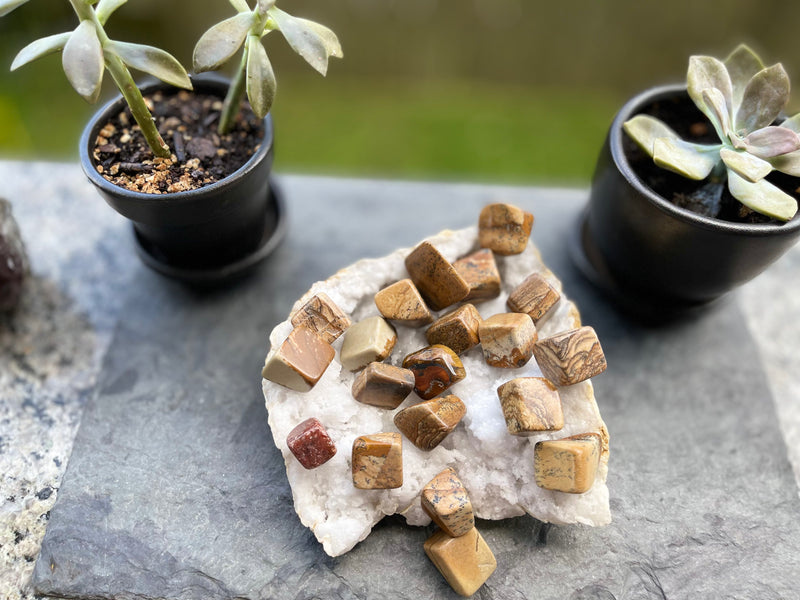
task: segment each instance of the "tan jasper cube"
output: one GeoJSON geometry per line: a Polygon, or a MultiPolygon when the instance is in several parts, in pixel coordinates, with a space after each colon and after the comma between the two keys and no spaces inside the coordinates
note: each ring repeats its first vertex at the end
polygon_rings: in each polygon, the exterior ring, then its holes
{"type": "Polygon", "coordinates": [[[520,436],[529,436],[542,431],[554,431],[562,429],[564,425],[564,419],[560,397],[556,387],[546,379],[535,377],[526,377],[511,380],[498,387],[497,391],[509,433],[520,436]]]}
{"type": "Polygon", "coordinates": [[[553,308],[560,298],[558,291],[543,277],[539,273],[534,273],[527,278],[511,292],[507,300],[507,306],[512,312],[527,313],[536,324],[553,308]]]}
{"type": "Polygon", "coordinates": [[[579,494],[589,491],[594,483],[599,463],[602,441],[597,433],[587,433],[556,440],[542,441],[537,443],[534,449],[534,458],[535,482],[540,488],[568,493],[579,494]]]}
{"type": "Polygon", "coordinates": [[[304,326],[316,334],[324,341],[331,344],[350,326],[351,322],[348,316],[324,293],[320,293],[313,296],[297,311],[291,316],[291,324],[295,327],[304,326]]]}
{"type": "Polygon", "coordinates": [[[403,479],[402,441],[400,433],[390,432],[361,436],[354,440],[352,452],[352,476],[354,486],[359,489],[390,489],[402,487],[403,479]]]}
{"type": "Polygon", "coordinates": [[[454,269],[460,274],[470,287],[470,294],[463,300],[476,302],[495,298],[500,295],[501,287],[501,280],[493,252],[487,247],[453,262],[454,269]]]}
{"type": "Polygon", "coordinates": [[[427,342],[432,345],[437,344],[446,346],[459,355],[479,344],[479,327],[483,319],[473,304],[466,304],[446,314],[435,321],[426,332],[427,342]]]}
{"type": "Polygon", "coordinates": [[[313,332],[304,327],[297,327],[291,331],[286,339],[277,350],[270,352],[266,358],[261,377],[300,392],[309,391],[321,377],[335,356],[335,351],[331,345],[325,342],[313,332]]]}
{"type": "Polygon", "coordinates": [[[429,451],[439,445],[455,428],[466,413],[466,406],[457,396],[449,395],[416,404],[399,411],[394,417],[394,422],[397,428],[419,449],[429,451]]]}
{"type": "Polygon", "coordinates": [[[405,258],[405,266],[413,282],[430,308],[436,311],[443,309],[466,298],[470,291],[470,287],[441,253],[429,242],[422,242],[405,258]]]}
{"type": "Polygon", "coordinates": [[[424,549],[426,554],[455,592],[466,597],[473,595],[486,581],[495,570],[497,565],[494,555],[479,532],[473,527],[464,535],[457,537],[452,537],[442,530],[436,531],[424,544],[424,549]]]}
{"type": "Polygon", "coordinates": [[[351,371],[356,371],[363,368],[372,362],[385,360],[391,353],[397,340],[397,336],[393,327],[380,316],[372,316],[353,325],[346,331],[340,353],[340,360],[343,367],[351,371]]]}
{"type": "Polygon", "coordinates": [[[386,409],[395,409],[407,398],[414,389],[415,383],[415,374],[410,370],[380,362],[372,362],[356,376],[352,388],[352,395],[358,402],[386,409]]]}
{"type": "Polygon", "coordinates": [[[534,220],[533,215],[515,206],[508,204],[497,203],[488,205],[483,208],[479,217],[479,243],[482,248],[489,248],[495,253],[501,255],[512,255],[522,253],[526,248],[534,220]]]}
{"type": "Polygon", "coordinates": [[[375,303],[379,311],[385,318],[410,327],[419,327],[433,322],[433,316],[423,300],[418,290],[411,279],[403,279],[379,291],[374,298],[375,303]]]}
{"type": "Polygon", "coordinates": [[[601,345],[593,328],[585,326],[580,328],[560,333],[554,336],[537,341],[533,350],[537,362],[544,376],[556,385],[561,386],[573,385],[590,378],[606,370],[607,365],[601,345]]]}
{"type": "Polygon", "coordinates": [[[501,313],[485,319],[481,324],[479,330],[479,336],[485,360],[491,366],[503,368],[518,368],[524,366],[533,355],[534,345],[538,336],[533,320],[527,314],[519,313],[501,313]]]}
{"type": "Polygon", "coordinates": [[[441,472],[424,487],[421,494],[421,505],[423,509],[440,528],[451,537],[458,537],[467,533],[474,528],[474,513],[469,496],[463,484],[451,466],[441,472]]]}

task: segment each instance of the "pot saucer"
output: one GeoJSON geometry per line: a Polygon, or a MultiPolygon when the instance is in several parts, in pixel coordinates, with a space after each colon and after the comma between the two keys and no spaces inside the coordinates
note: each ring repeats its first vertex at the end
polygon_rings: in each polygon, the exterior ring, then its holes
{"type": "Polygon", "coordinates": [[[274,251],[284,238],[287,228],[287,219],[285,203],[279,191],[271,180],[268,188],[269,200],[267,204],[267,216],[262,237],[256,249],[245,256],[233,262],[208,268],[188,268],[177,266],[164,259],[157,250],[132,227],[136,251],[141,260],[150,268],[165,276],[194,286],[211,287],[226,283],[245,275],[274,251]]]}

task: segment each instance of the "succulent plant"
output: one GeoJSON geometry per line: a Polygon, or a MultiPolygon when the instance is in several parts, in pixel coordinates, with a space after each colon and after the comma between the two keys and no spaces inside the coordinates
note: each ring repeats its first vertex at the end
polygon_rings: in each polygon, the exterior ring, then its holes
{"type": "MultiPolygon", "coordinates": [[[[153,75],[166,82],[182,88],[191,89],[192,85],[185,70],[176,59],[166,52],[155,47],[111,40],[104,30],[104,26],[111,14],[128,0],[101,0],[95,5],[96,0],[69,0],[80,22],[75,30],[49,36],[35,41],[25,47],[18,53],[11,66],[12,71],[34,60],[57,51],[62,51],[62,64],[67,79],[80,96],[91,103],[96,102],[100,92],[104,71],[108,70],[127,103],[149,146],[156,156],[169,157],[171,152],[159,134],[144,100],[129,71],[129,67],[153,75]]],[[[0,0],[0,17],[4,16],[29,0],[0,0]]]]}
{"type": "Polygon", "coordinates": [[[766,68],[759,57],[747,46],[739,45],[724,61],[708,56],[694,56],[690,58],[687,77],[687,90],[692,100],[712,124],[721,143],[706,145],[685,141],[665,123],[649,115],[638,115],[623,124],[626,133],[661,167],[695,180],[709,179],[713,184],[726,181],[731,195],[751,210],[784,221],[790,220],[797,211],[797,201],[764,178],[774,169],[796,177],[800,175],[800,114],[774,125],[789,99],[789,77],[780,63],[766,68]]]}
{"type": "Polygon", "coordinates": [[[275,7],[275,0],[258,0],[252,10],[245,0],[229,0],[238,14],[215,25],[203,34],[197,43],[193,55],[194,70],[199,72],[217,69],[231,58],[244,45],[243,55],[225,100],[218,128],[220,134],[227,133],[232,126],[246,90],[251,107],[259,118],[266,116],[272,106],[277,86],[274,72],[261,39],[272,31],[280,31],[292,49],[303,57],[310,65],[324,76],[327,71],[329,56],[342,57],[341,46],[335,33],[321,24],[293,16],[275,7]]]}

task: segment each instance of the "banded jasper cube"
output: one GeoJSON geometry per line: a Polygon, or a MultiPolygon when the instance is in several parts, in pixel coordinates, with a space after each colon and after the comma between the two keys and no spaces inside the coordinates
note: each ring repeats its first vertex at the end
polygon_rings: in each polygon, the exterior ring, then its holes
{"type": "Polygon", "coordinates": [[[352,452],[352,476],[354,486],[359,489],[390,489],[402,487],[403,481],[402,440],[400,433],[391,432],[360,436],[354,440],[352,452]]]}
{"type": "Polygon", "coordinates": [[[458,537],[467,533],[474,528],[474,515],[472,505],[468,494],[463,484],[451,466],[441,472],[424,487],[421,494],[421,505],[423,509],[440,528],[448,535],[452,537],[458,537]]]}
{"type": "Polygon", "coordinates": [[[534,218],[532,214],[510,204],[496,203],[485,206],[482,210],[479,217],[479,243],[482,248],[489,248],[495,253],[501,255],[512,255],[521,253],[525,250],[533,226],[534,218]]]}
{"type": "Polygon", "coordinates": [[[380,362],[372,362],[356,376],[352,388],[353,397],[359,402],[386,409],[395,409],[403,402],[414,389],[415,377],[412,371],[380,362]]]}
{"type": "Polygon", "coordinates": [[[365,367],[372,362],[383,361],[389,356],[397,340],[397,336],[394,328],[380,316],[374,316],[363,320],[351,326],[345,333],[340,355],[340,360],[343,367],[351,371],[356,371],[365,367]]]}
{"type": "Polygon", "coordinates": [[[560,333],[554,336],[540,340],[534,345],[533,351],[537,362],[544,376],[556,385],[561,386],[573,385],[590,378],[606,370],[607,366],[606,360],[598,338],[592,327],[585,326],[580,328],[560,333]]]}
{"type": "Polygon", "coordinates": [[[261,377],[300,392],[309,391],[321,377],[335,356],[335,351],[331,345],[325,342],[308,328],[302,327],[295,327],[278,349],[270,352],[266,358],[261,377]]]}
{"type": "Polygon", "coordinates": [[[479,344],[479,327],[483,319],[473,304],[466,304],[442,316],[431,325],[426,332],[427,342],[432,345],[437,344],[447,346],[459,355],[479,344]]]}
{"type": "Polygon", "coordinates": [[[309,418],[299,424],[291,430],[287,437],[287,445],[292,453],[305,469],[314,469],[329,461],[336,453],[336,448],[335,444],[320,421],[315,418],[309,418]]]}
{"type": "Polygon", "coordinates": [[[316,334],[324,341],[331,344],[352,324],[349,318],[325,293],[320,293],[313,296],[298,310],[292,315],[291,320],[293,327],[304,326],[316,334]]]}
{"type": "Polygon", "coordinates": [[[564,419],[560,397],[557,388],[546,379],[535,377],[526,377],[513,379],[499,386],[497,391],[509,433],[519,436],[529,436],[542,431],[553,431],[562,429],[564,425],[564,419]]]}
{"type": "Polygon", "coordinates": [[[501,313],[484,320],[479,329],[479,336],[485,360],[491,366],[503,368],[518,368],[524,366],[533,355],[534,345],[538,336],[533,320],[527,314],[519,313],[501,313]]]}
{"type": "Polygon", "coordinates": [[[418,327],[432,323],[434,318],[411,279],[403,279],[384,288],[375,295],[374,300],[379,311],[385,318],[410,327],[418,327]]]}
{"type": "Polygon", "coordinates": [[[436,531],[424,544],[424,550],[426,554],[455,592],[466,597],[473,595],[482,586],[495,570],[497,565],[494,555],[477,529],[473,527],[464,535],[457,537],[452,537],[442,530],[436,531]]]}
{"type": "Polygon", "coordinates": [[[422,242],[405,258],[405,265],[411,279],[430,308],[436,311],[443,309],[466,298],[470,291],[469,286],[445,257],[430,242],[422,242]]]}
{"type": "Polygon", "coordinates": [[[476,302],[495,298],[500,295],[501,287],[501,279],[493,253],[489,248],[484,248],[454,262],[453,266],[470,287],[470,292],[464,300],[470,302],[476,302]]]}
{"type": "Polygon", "coordinates": [[[466,371],[458,355],[445,345],[432,345],[406,356],[403,362],[403,367],[412,371],[415,376],[415,391],[423,400],[428,400],[440,394],[454,384],[466,378],[466,371]]]}
{"type": "Polygon", "coordinates": [[[511,292],[507,300],[507,306],[512,312],[525,313],[529,315],[535,323],[542,319],[555,305],[560,300],[560,294],[545,278],[538,273],[534,273],[527,278],[511,292]]]}
{"type": "Polygon", "coordinates": [[[586,493],[593,486],[599,464],[602,442],[598,433],[586,433],[557,440],[539,441],[534,448],[534,476],[536,484],[543,489],[575,494],[586,493]]]}
{"type": "Polygon", "coordinates": [[[445,438],[455,428],[466,413],[466,408],[463,402],[457,397],[452,394],[441,398],[435,398],[406,408],[398,412],[394,417],[394,422],[398,429],[419,449],[429,451],[439,445],[445,438]]]}

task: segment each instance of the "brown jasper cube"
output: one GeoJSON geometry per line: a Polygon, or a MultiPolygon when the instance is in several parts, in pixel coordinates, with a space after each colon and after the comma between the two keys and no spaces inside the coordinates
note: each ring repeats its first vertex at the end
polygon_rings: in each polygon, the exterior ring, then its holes
{"type": "Polygon", "coordinates": [[[405,265],[410,277],[420,292],[425,301],[433,310],[438,311],[464,299],[470,292],[469,286],[450,263],[441,254],[430,242],[422,242],[405,258],[405,265]]]}
{"type": "Polygon", "coordinates": [[[320,293],[311,297],[291,318],[291,322],[294,327],[304,326],[316,334],[324,341],[331,344],[350,326],[351,322],[348,316],[324,293],[320,293]]]}
{"type": "Polygon", "coordinates": [[[359,489],[390,489],[402,487],[403,481],[402,440],[400,433],[391,432],[360,436],[354,440],[352,452],[352,474],[354,486],[359,489]]]}
{"type": "Polygon", "coordinates": [[[426,554],[455,592],[466,597],[473,595],[486,581],[495,570],[497,565],[494,555],[479,532],[473,527],[464,535],[457,537],[451,537],[443,530],[436,531],[424,544],[424,549],[426,554]]]}
{"type": "Polygon", "coordinates": [[[313,332],[305,327],[296,327],[277,350],[268,354],[262,372],[262,377],[296,391],[305,392],[311,389],[321,377],[335,355],[335,351],[331,345],[325,342],[313,332]]]}
{"type": "Polygon", "coordinates": [[[491,366],[505,368],[518,368],[523,366],[529,361],[533,354],[533,348],[538,336],[533,320],[527,314],[517,313],[502,313],[493,316],[483,321],[479,329],[479,336],[485,360],[491,366]]]}
{"type": "Polygon", "coordinates": [[[474,513],[468,493],[452,467],[442,471],[423,488],[421,495],[421,505],[423,509],[440,528],[448,535],[452,537],[458,537],[464,535],[474,528],[474,513]]]}
{"type": "Polygon", "coordinates": [[[508,255],[519,254],[525,250],[531,232],[534,219],[533,215],[512,205],[499,203],[485,206],[482,210],[479,217],[479,243],[482,248],[488,248],[500,255],[508,255]]]}
{"type": "Polygon", "coordinates": [[[470,292],[464,300],[474,302],[496,298],[500,295],[501,287],[501,281],[500,276],[493,253],[490,249],[485,248],[462,258],[453,263],[454,267],[470,287],[470,292]]]}
{"type": "Polygon", "coordinates": [[[315,418],[309,418],[293,428],[286,438],[287,446],[304,468],[313,469],[323,464],[332,458],[336,453],[336,447],[323,425],[315,418]]]}
{"type": "Polygon", "coordinates": [[[381,290],[375,295],[374,300],[378,309],[385,318],[410,327],[419,327],[433,322],[433,317],[431,313],[411,279],[403,279],[381,290]]]}
{"type": "Polygon", "coordinates": [[[359,402],[386,409],[396,409],[414,389],[415,377],[412,371],[380,362],[372,362],[356,376],[352,388],[353,397],[359,402]]]}
{"type": "Polygon", "coordinates": [[[446,314],[435,321],[426,332],[427,341],[432,345],[437,344],[446,346],[452,349],[455,353],[460,355],[478,344],[480,339],[478,333],[482,318],[473,304],[466,304],[446,314]]]}
{"type": "Polygon", "coordinates": [[[546,379],[535,377],[526,377],[513,379],[499,386],[497,391],[508,430],[512,435],[527,436],[543,431],[553,431],[563,429],[564,421],[560,396],[555,386],[546,379]]]}
{"type": "Polygon", "coordinates": [[[601,448],[601,437],[595,433],[587,433],[561,439],[537,442],[534,449],[534,475],[536,484],[545,489],[575,494],[586,493],[593,485],[599,463],[601,448]]]}
{"type": "Polygon", "coordinates": [[[529,315],[536,324],[547,312],[551,310],[560,299],[560,294],[546,279],[539,274],[535,273],[528,277],[510,293],[507,302],[507,306],[512,312],[525,313],[529,315]]]}
{"type": "Polygon", "coordinates": [[[429,451],[436,447],[457,425],[466,413],[466,408],[463,402],[457,397],[452,394],[441,398],[437,398],[414,405],[399,411],[394,417],[394,422],[398,429],[419,449],[429,451]]]}
{"type": "Polygon", "coordinates": [[[539,341],[534,346],[534,353],[537,362],[543,374],[555,385],[564,386],[575,384],[590,378],[606,370],[607,366],[602,348],[595,332],[591,327],[586,326],[561,333],[539,341]]]}
{"type": "Polygon", "coordinates": [[[346,331],[340,353],[340,359],[342,366],[351,371],[356,371],[363,368],[372,362],[385,360],[391,353],[397,340],[397,336],[393,327],[380,316],[372,316],[353,325],[346,331]]]}
{"type": "Polygon", "coordinates": [[[466,372],[461,361],[456,353],[446,346],[440,345],[432,345],[409,355],[404,358],[403,367],[411,370],[415,376],[415,391],[422,399],[427,400],[433,398],[454,384],[465,378],[466,372]]]}

